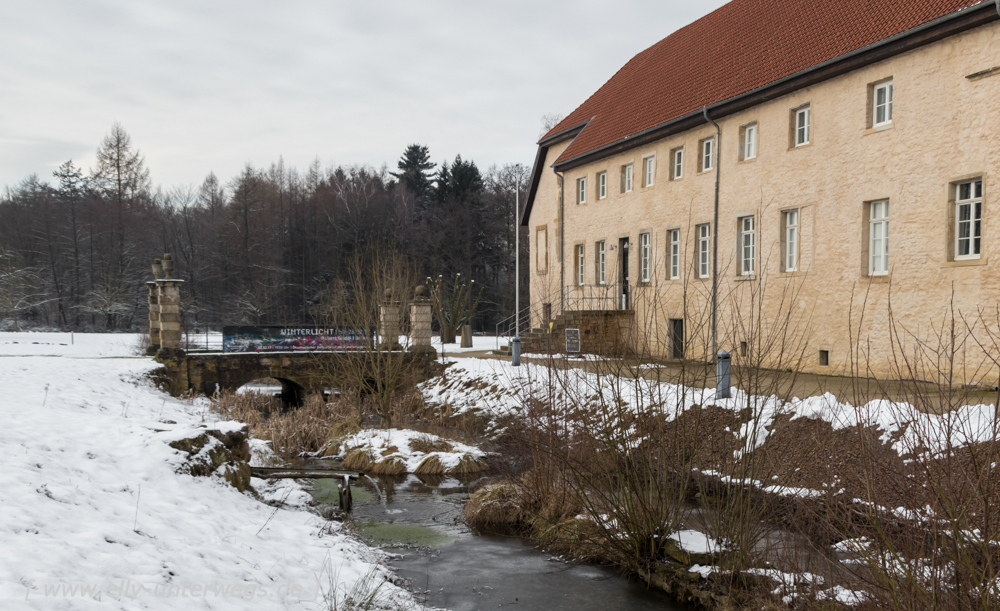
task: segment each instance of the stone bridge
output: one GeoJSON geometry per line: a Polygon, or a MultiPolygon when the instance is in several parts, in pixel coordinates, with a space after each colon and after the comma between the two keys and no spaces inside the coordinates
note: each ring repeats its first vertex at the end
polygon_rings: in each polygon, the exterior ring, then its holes
{"type": "MultiPolygon", "coordinates": [[[[161,383],[173,395],[178,396],[190,393],[201,393],[211,397],[217,390],[234,391],[247,383],[264,378],[274,378],[282,384],[281,400],[291,405],[301,405],[306,393],[321,393],[334,383],[334,371],[339,368],[341,359],[364,359],[364,354],[345,352],[236,353],[232,354],[216,352],[180,352],[168,357],[164,355],[158,359],[164,366],[159,375],[161,383]]],[[[432,359],[427,353],[408,352],[402,357],[412,361],[415,373],[426,372],[432,359]]]]}
{"type": "MultiPolygon", "coordinates": [[[[165,254],[163,259],[156,259],[152,266],[155,280],[146,283],[149,290],[149,351],[164,367],[157,373],[160,383],[175,397],[196,392],[211,396],[218,390],[235,390],[249,382],[264,378],[276,378],[282,385],[281,399],[293,405],[300,405],[306,392],[322,392],[333,383],[335,372],[344,359],[363,359],[371,353],[365,351],[345,352],[275,352],[231,353],[207,351],[187,352],[181,349],[182,330],[180,306],[180,287],[183,281],[172,277],[174,264],[170,254],[165,254]]],[[[410,349],[400,356],[411,362],[406,364],[415,375],[426,375],[437,356],[431,345],[432,308],[426,287],[419,286],[410,305],[410,349]]],[[[402,305],[387,293],[385,302],[380,306],[379,338],[399,338],[402,305]]],[[[387,350],[384,345],[370,350],[387,350]]]]}

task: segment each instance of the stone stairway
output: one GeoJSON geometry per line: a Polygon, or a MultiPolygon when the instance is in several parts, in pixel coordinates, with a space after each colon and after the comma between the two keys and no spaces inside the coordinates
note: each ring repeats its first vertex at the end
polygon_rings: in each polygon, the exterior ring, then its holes
{"type": "Polygon", "coordinates": [[[634,313],[630,311],[608,310],[568,310],[554,317],[547,328],[535,328],[521,338],[523,354],[551,354],[564,353],[566,349],[566,329],[580,329],[581,353],[609,356],[620,356],[627,352],[625,339],[634,319],[634,313]]]}

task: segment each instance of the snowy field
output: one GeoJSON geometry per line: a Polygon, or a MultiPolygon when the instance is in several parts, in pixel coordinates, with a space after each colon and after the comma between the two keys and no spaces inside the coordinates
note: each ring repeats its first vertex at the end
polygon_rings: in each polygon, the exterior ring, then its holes
{"type": "MultiPolygon", "coordinates": [[[[0,609],[325,609],[352,590],[360,579],[380,583],[385,575],[378,552],[340,532],[338,526],[301,509],[304,492],[289,480],[273,490],[256,478],[252,483],[264,497],[286,500],[280,509],[240,493],[217,478],[198,478],[175,473],[184,456],[166,444],[214,421],[204,401],[184,402],[156,390],[142,375],[157,366],[151,359],[133,356],[139,339],[133,335],[75,334],[49,333],[0,333],[0,444],[5,456],[0,478],[0,609]]],[[[378,594],[409,602],[408,594],[386,583],[378,594]]]]}

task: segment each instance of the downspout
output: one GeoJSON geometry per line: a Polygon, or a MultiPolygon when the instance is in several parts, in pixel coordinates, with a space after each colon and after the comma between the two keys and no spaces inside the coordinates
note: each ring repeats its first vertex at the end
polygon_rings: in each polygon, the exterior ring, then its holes
{"type": "Polygon", "coordinates": [[[563,253],[564,231],[564,175],[560,173],[553,168],[554,173],[557,175],[559,182],[559,238],[558,248],[560,267],[560,281],[559,285],[560,297],[560,304],[559,313],[562,314],[564,310],[564,258],[563,253]]]}
{"type": "Polygon", "coordinates": [[[715,364],[717,357],[717,303],[718,281],[717,273],[719,218],[720,162],[719,152],[721,144],[721,127],[709,117],[706,105],[703,109],[703,115],[707,122],[713,125],[716,130],[716,138],[713,152],[714,156],[713,163],[715,171],[715,185],[713,215],[712,240],[713,247],[712,262],[711,320],[711,362],[715,364]]]}

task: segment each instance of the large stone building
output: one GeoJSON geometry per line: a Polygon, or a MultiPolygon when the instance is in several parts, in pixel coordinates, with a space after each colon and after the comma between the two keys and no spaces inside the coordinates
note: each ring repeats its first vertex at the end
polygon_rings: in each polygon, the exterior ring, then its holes
{"type": "MultiPolygon", "coordinates": [[[[735,0],[637,55],[540,140],[521,223],[530,233],[531,307],[534,328],[572,311],[618,311],[636,349],[671,357],[707,359],[712,351],[712,293],[717,285],[717,349],[814,372],[894,374],[893,351],[933,347],[952,307],[968,321],[986,307],[995,333],[1000,282],[1000,217],[997,176],[1000,167],[1000,1],[912,0],[801,2],[797,0],[735,0]]],[[[970,339],[958,357],[966,379],[997,379],[996,366],[981,371],[982,350],[970,339]]],[[[990,334],[977,327],[975,339],[991,346],[990,334]]]]}

